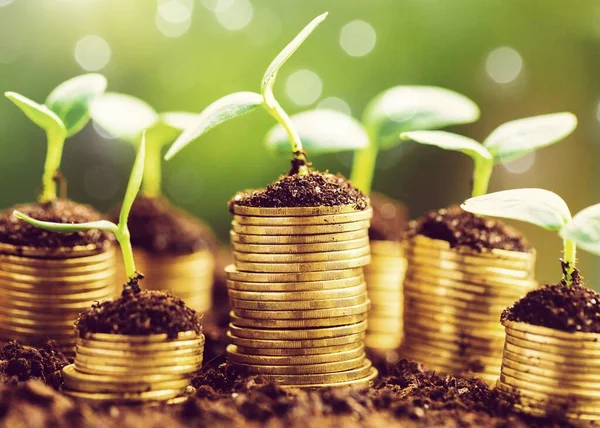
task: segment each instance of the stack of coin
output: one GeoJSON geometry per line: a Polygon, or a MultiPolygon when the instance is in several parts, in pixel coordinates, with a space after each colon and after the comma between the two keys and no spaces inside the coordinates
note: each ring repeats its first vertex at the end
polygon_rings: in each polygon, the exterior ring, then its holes
{"type": "Polygon", "coordinates": [[[367,384],[378,374],[364,353],[364,341],[369,304],[362,269],[370,260],[368,231],[372,210],[357,211],[354,207],[276,208],[256,208],[235,206],[231,237],[235,263],[226,268],[231,311],[230,337],[232,344],[227,348],[229,361],[280,385],[306,388],[367,384]]]}
{"type": "Polygon", "coordinates": [[[76,354],[74,363],[63,368],[65,393],[73,397],[93,401],[108,401],[118,403],[179,402],[185,399],[184,390],[190,385],[192,374],[201,367],[203,358],[204,336],[193,331],[181,332],[175,339],[168,338],[166,334],[161,334],[142,336],[97,333],[77,338],[76,354]]]}
{"type": "Polygon", "coordinates": [[[184,300],[186,305],[200,313],[204,313],[212,306],[212,291],[215,261],[212,253],[207,250],[196,252],[188,255],[168,256],[158,256],[136,248],[136,260],[139,270],[152,280],[149,289],[164,290],[184,300]]]}
{"type": "Polygon", "coordinates": [[[75,344],[74,323],[80,312],[90,307],[94,302],[103,300],[114,295],[115,283],[115,248],[99,249],[95,246],[86,246],[51,251],[32,248],[17,247],[6,244],[0,244],[0,338],[4,340],[15,340],[28,345],[39,345],[50,339],[55,340],[63,352],[72,353],[75,344]]]}
{"type": "Polygon", "coordinates": [[[407,265],[402,242],[393,241],[371,241],[371,262],[364,270],[371,307],[368,320],[368,328],[365,342],[368,347],[376,349],[389,350],[399,348],[403,335],[403,282],[407,265]]]}
{"type": "Polygon", "coordinates": [[[411,359],[424,362],[428,367],[442,372],[458,374],[470,374],[495,383],[500,373],[504,332],[499,320],[502,311],[537,285],[534,277],[535,253],[496,250],[479,252],[466,248],[450,248],[449,242],[417,236],[409,241],[407,249],[408,266],[404,286],[405,311],[404,320],[405,335],[402,347],[403,355],[411,359]]]}
{"type": "Polygon", "coordinates": [[[562,416],[577,421],[600,421],[600,333],[565,332],[521,322],[503,321],[506,331],[506,338],[503,355],[501,375],[496,387],[512,401],[516,400],[515,407],[519,410],[534,416],[562,416]]]}

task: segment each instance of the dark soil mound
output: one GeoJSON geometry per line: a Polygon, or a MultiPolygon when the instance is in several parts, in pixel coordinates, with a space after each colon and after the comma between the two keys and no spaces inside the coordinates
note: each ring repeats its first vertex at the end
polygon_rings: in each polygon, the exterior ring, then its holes
{"type": "Polygon", "coordinates": [[[97,230],[93,230],[74,233],[61,233],[51,232],[38,228],[18,219],[12,215],[14,210],[18,210],[29,216],[38,220],[61,223],[80,223],[101,220],[102,216],[90,206],[76,203],[68,200],[61,199],[42,204],[29,204],[17,205],[7,210],[0,212],[0,242],[20,246],[53,249],[88,245],[107,246],[114,240],[111,234],[97,230]]]}
{"type": "Polygon", "coordinates": [[[478,251],[497,249],[522,252],[527,252],[531,250],[531,246],[519,232],[513,228],[496,219],[476,216],[463,210],[458,206],[449,206],[451,207],[429,212],[421,218],[410,222],[409,229],[409,236],[422,235],[434,239],[443,240],[449,242],[451,247],[466,246],[478,251]]]}
{"type": "Polygon", "coordinates": [[[369,237],[371,240],[402,241],[404,237],[408,220],[408,213],[405,205],[400,202],[378,193],[372,193],[370,196],[370,201],[373,211],[373,217],[371,220],[371,225],[369,231],[369,237]]]}
{"type": "Polygon", "coordinates": [[[248,191],[239,193],[229,202],[231,212],[234,205],[253,207],[306,207],[352,205],[359,210],[365,210],[368,205],[368,199],[356,188],[342,176],[314,171],[304,176],[299,175],[283,176],[263,190],[248,191]]]}
{"type": "Polygon", "coordinates": [[[200,316],[193,310],[187,307],[183,300],[165,292],[159,291],[140,290],[138,286],[134,284],[125,287],[120,298],[95,304],[87,311],[81,314],[76,323],[78,333],[81,338],[90,333],[103,333],[133,335],[167,334],[169,338],[174,338],[181,332],[193,330],[197,332],[201,332],[200,316]]]}
{"type": "MultiPolygon", "coordinates": [[[[143,249],[151,253],[166,255],[182,255],[189,254],[206,249],[214,249],[216,245],[216,239],[209,228],[202,222],[183,211],[173,206],[164,198],[149,198],[139,194],[133,205],[128,221],[132,245],[143,249]]],[[[119,205],[110,214],[111,221],[118,222],[120,207],[119,205]]]]}

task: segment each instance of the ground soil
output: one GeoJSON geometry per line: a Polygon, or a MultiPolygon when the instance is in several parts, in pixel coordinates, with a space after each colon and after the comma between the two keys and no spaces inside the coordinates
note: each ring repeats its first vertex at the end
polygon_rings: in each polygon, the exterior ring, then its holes
{"type": "Polygon", "coordinates": [[[29,204],[17,205],[0,213],[0,242],[20,246],[53,249],[86,245],[109,246],[114,240],[112,234],[96,230],[73,233],[62,233],[50,232],[38,228],[18,219],[12,215],[14,210],[18,210],[29,216],[39,220],[61,223],[80,223],[101,220],[102,216],[90,206],[76,203],[68,200],[61,199],[42,204],[29,204]]]}
{"type": "MultiPolygon", "coordinates": [[[[131,242],[134,247],[141,248],[150,253],[164,255],[182,255],[189,254],[206,249],[212,250],[216,248],[216,239],[211,231],[204,223],[185,212],[173,206],[164,197],[150,198],[139,194],[132,207],[128,223],[131,236],[131,242]]],[[[112,222],[118,222],[120,207],[119,205],[108,214],[112,222]]]]}
{"type": "Polygon", "coordinates": [[[105,333],[131,335],[166,334],[171,338],[176,337],[178,333],[193,330],[197,332],[201,332],[200,316],[193,310],[187,307],[181,299],[163,291],[141,290],[135,282],[124,287],[121,297],[95,304],[87,311],[81,314],[76,323],[77,331],[80,337],[84,337],[89,333],[105,333]]]}
{"type": "Polygon", "coordinates": [[[566,332],[583,332],[600,333],[600,294],[584,286],[579,279],[571,287],[562,283],[550,285],[531,291],[524,297],[503,312],[502,319],[528,323],[534,325],[543,326],[566,332]]]}
{"type": "Polygon", "coordinates": [[[369,238],[372,240],[397,241],[401,241],[405,238],[405,233],[408,220],[408,212],[406,206],[402,203],[379,193],[372,193],[370,196],[370,202],[373,210],[373,214],[369,231],[369,238]]]}
{"type": "Polygon", "coordinates": [[[231,212],[234,205],[253,207],[306,207],[352,205],[359,210],[365,210],[368,205],[368,200],[362,192],[356,188],[341,175],[336,175],[311,171],[307,176],[293,175],[282,176],[276,181],[268,185],[266,189],[245,191],[236,194],[229,203],[231,212]]]}
{"type": "Polygon", "coordinates": [[[531,246],[520,232],[499,220],[474,215],[463,210],[458,205],[438,210],[431,211],[419,219],[410,222],[408,236],[420,235],[449,242],[451,247],[469,247],[477,251],[483,251],[495,249],[523,252],[531,251],[531,246]]]}

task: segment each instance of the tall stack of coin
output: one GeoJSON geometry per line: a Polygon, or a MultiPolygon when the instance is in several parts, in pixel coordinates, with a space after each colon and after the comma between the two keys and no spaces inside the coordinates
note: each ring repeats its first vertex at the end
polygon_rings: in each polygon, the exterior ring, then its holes
{"type": "Polygon", "coordinates": [[[232,311],[229,335],[233,343],[227,348],[229,361],[278,384],[307,388],[367,384],[378,374],[364,353],[364,341],[369,304],[362,268],[370,262],[368,231],[372,209],[357,210],[352,206],[301,208],[257,208],[234,205],[234,220],[232,224],[231,238],[234,254],[234,265],[227,266],[228,289],[232,311]]]}
{"type": "Polygon", "coordinates": [[[175,339],[169,339],[166,334],[147,335],[143,336],[95,333],[87,335],[84,339],[78,336],[75,361],[63,369],[65,394],[78,398],[93,401],[108,401],[118,403],[142,403],[167,401],[178,402],[185,399],[184,390],[190,383],[192,374],[201,367],[203,358],[204,336],[193,331],[179,333],[175,339]]]}
{"type": "Polygon", "coordinates": [[[50,339],[55,340],[63,351],[69,353],[73,351],[75,340],[73,324],[80,312],[88,308],[96,301],[103,300],[114,295],[115,285],[115,248],[99,249],[94,245],[52,251],[33,248],[19,247],[7,244],[0,244],[0,337],[5,340],[17,340],[24,344],[39,345],[50,339]]]}
{"type": "Polygon", "coordinates": [[[514,406],[525,413],[535,416],[563,416],[578,421],[600,421],[600,333],[565,332],[541,326],[536,326],[526,323],[503,320],[506,331],[506,338],[502,361],[502,370],[497,386],[499,391],[516,401],[514,406]]]}
{"type": "Polygon", "coordinates": [[[495,383],[500,373],[504,332],[499,321],[500,315],[504,309],[537,285],[534,279],[535,253],[498,250],[479,252],[466,248],[451,248],[448,242],[418,235],[410,239],[407,251],[408,266],[404,286],[405,311],[404,320],[405,335],[402,347],[404,356],[427,364],[430,368],[449,373],[473,375],[495,383]]]}
{"type": "Polygon", "coordinates": [[[400,346],[403,335],[403,282],[407,265],[402,242],[395,241],[375,241],[370,242],[371,252],[371,262],[364,270],[371,307],[368,320],[368,328],[365,342],[368,347],[379,349],[395,349],[400,346]]]}

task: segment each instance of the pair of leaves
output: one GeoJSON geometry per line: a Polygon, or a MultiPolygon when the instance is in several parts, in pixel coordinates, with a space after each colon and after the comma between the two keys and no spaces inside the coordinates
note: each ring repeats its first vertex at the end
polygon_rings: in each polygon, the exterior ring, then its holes
{"type": "Polygon", "coordinates": [[[36,124],[49,133],[60,135],[64,138],[71,136],[77,133],[86,125],[90,118],[89,111],[89,106],[93,99],[105,92],[107,85],[105,77],[99,74],[92,73],[79,76],[63,82],[50,93],[44,104],[39,104],[20,94],[8,91],[5,95],[16,105],[36,124]]]}
{"type": "MultiPolygon", "coordinates": [[[[261,82],[261,93],[249,92],[240,92],[227,95],[214,102],[207,107],[197,116],[192,124],[184,130],[167,152],[165,159],[169,160],[182,149],[213,128],[224,122],[252,111],[260,106],[264,106],[270,111],[279,106],[273,95],[273,89],[278,71],[323,20],[327,17],[327,12],[314,19],[278,54],[268,67],[261,82]]],[[[277,119],[284,120],[282,117],[277,119]]]]}
{"type": "Polygon", "coordinates": [[[572,240],[580,247],[595,254],[600,255],[600,204],[593,205],[581,211],[573,217],[565,201],[558,195],[549,190],[535,189],[521,189],[502,191],[469,199],[460,206],[465,210],[475,214],[512,219],[534,224],[545,229],[558,232],[562,238],[572,240]]]}

